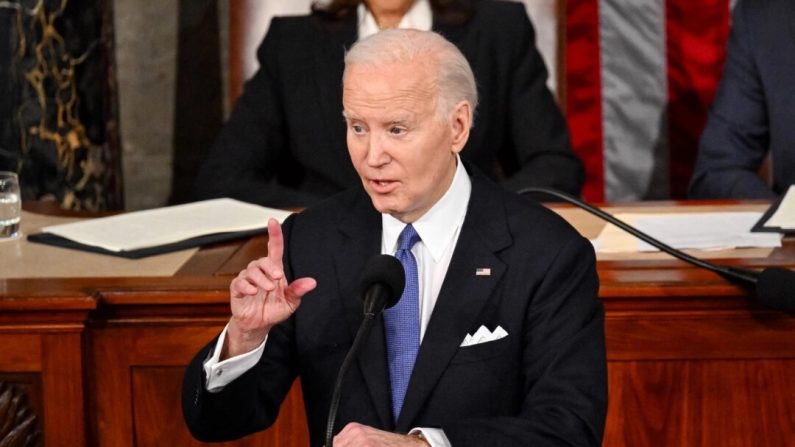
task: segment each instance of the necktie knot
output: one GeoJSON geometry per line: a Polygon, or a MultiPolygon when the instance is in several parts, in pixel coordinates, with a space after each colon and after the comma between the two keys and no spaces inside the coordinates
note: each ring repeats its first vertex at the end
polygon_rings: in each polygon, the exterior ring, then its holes
{"type": "Polygon", "coordinates": [[[410,250],[420,239],[418,234],[411,224],[407,224],[404,228],[401,233],[398,240],[398,250],[410,250]]]}

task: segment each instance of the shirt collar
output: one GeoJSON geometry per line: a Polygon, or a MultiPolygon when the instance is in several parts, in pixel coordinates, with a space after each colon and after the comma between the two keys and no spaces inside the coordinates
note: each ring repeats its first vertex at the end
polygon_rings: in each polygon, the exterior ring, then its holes
{"type": "MultiPolygon", "coordinates": [[[[402,18],[397,28],[406,29],[416,29],[426,31],[432,30],[432,11],[428,0],[417,0],[402,18]]],[[[362,1],[357,9],[358,25],[358,39],[362,39],[369,36],[378,33],[379,29],[374,17],[362,1]]]]}
{"type": "MultiPolygon", "coordinates": [[[[471,181],[459,156],[456,156],[457,166],[451,185],[445,194],[426,213],[412,224],[435,262],[439,261],[445,250],[450,244],[457,233],[456,228],[462,224],[466,213],[471,192],[471,181]]],[[[382,214],[382,239],[384,246],[389,253],[395,253],[399,236],[406,224],[388,214],[382,214]]]]}

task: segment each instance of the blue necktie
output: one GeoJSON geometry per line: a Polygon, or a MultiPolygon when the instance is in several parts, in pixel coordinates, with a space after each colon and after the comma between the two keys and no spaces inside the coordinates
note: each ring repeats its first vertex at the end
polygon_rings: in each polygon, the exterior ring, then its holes
{"type": "Polygon", "coordinates": [[[403,266],[406,278],[404,291],[398,303],[384,312],[387,348],[391,385],[393,417],[396,422],[402,407],[406,391],[419,348],[420,342],[419,299],[419,287],[418,272],[416,260],[410,250],[413,245],[421,239],[410,223],[404,229],[399,238],[397,251],[395,255],[403,266]]]}

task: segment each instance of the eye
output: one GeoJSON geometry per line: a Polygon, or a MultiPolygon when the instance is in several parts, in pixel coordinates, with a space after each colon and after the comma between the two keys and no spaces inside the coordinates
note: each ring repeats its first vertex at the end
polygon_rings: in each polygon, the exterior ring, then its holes
{"type": "Polygon", "coordinates": [[[405,133],[406,131],[404,128],[395,126],[389,129],[389,132],[394,135],[401,135],[405,133]]]}
{"type": "Polygon", "coordinates": [[[364,132],[364,127],[360,125],[356,124],[351,124],[350,127],[352,131],[356,134],[360,134],[364,132]]]}

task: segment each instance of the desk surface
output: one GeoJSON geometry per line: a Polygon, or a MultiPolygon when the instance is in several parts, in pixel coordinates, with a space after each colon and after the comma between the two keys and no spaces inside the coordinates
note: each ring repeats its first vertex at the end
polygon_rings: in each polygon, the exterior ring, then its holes
{"type": "Polygon", "coordinates": [[[12,239],[0,240],[0,278],[28,278],[111,277],[171,276],[197,252],[197,248],[183,250],[136,260],[113,256],[86,252],[37,243],[29,242],[25,236],[39,232],[42,227],[73,222],[82,219],[77,217],[61,217],[22,211],[20,235],[12,239]]]}
{"type": "MultiPolygon", "coordinates": [[[[191,293],[201,289],[212,295],[226,292],[229,280],[251,261],[267,253],[267,236],[246,239],[137,260],[131,260],[30,243],[23,240],[0,242],[0,298],[13,296],[43,297],[59,295],[90,295],[97,290],[112,289],[117,291],[184,290],[191,293]]],[[[638,296],[641,288],[645,298],[704,295],[729,297],[747,294],[743,290],[713,273],[696,268],[662,253],[647,254],[599,255],[598,267],[601,283],[600,296],[607,300],[638,296]]],[[[795,267],[795,238],[784,238],[782,248],[726,250],[715,252],[691,253],[711,259],[716,263],[759,269],[770,266],[795,267]]],[[[612,212],[679,212],[764,210],[766,205],[761,203],[741,203],[715,204],[699,202],[657,203],[651,202],[606,208],[612,212]]],[[[564,205],[557,205],[552,208],[569,221],[586,237],[594,238],[604,225],[602,221],[584,211],[564,205]]],[[[33,231],[54,218],[28,213],[24,230],[33,231]]]]}
{"type": "MultiPolygon", "coordinates": [[[[98,298],[117,305],[136,305],[149,300],[177,305],[201,302],[224,305],[228,298],[228,283],[248,262],[267,253],[267,236],[206,246],[199,250],[191,250],[139,260],[130,260],[35,244],[7,242],[0,243],[0,263],[7,265],[14,258],[24,258],[27,268],[33,268],[31,275],[9,275],[4,267],[0,273],[0,309],[18,306],[46,306],[44,299],[75,300],[82,306],[98,298]],[[52,274],[46,265],[54,260],[61,264],[59,274],[52,274]],[[43,259],[38,262],[24,250],[30,250],[43,259]],[[64,275],[62,271],[78,270],[80,275],[64,275]]],[[[677,298],[686,298],[692,306],[700,308],[725,309],[752,308],[756,306],[748,292],[713,273],[690,265],[663,254],[628,255],[623,258],[599,259],[600,295],[608,310],[618,310],[637,305],[658,309],[675,308],[682,305],[677,298]]],[[[758,269],[771,266],[795,267],[795,238],[785,238],[781,248],[761,250],[745,249],[709,253],[715,263],[758,269]]],[[[667,211],[764,210],[764,203],[655,203],[651,202],[606,208],[611,211],[656,212],[667,211]]],[[[586,237],[594,237],[605,224],[585,211],[558,204],[552,208],[565,217],[586,237]]],[[[40,226],[39,216],[33,215],[35,223],[40,226]]]]}
{"type": "MultiPolygon", "coordinates": [[[[0,279],[0,362],[0,379],[23,384],[34,403],[33,408],[44,420],[44,445],[194,445],[187,431],[173,419],[180,412],[178,391],[184,367],[195,352],[218,332],[228,318],[228,283],[249,261],[266,253],[267,237],[254,238],[203,247],[176,268],[172,276],[131,276],[0,279]]],[[[604,303],[610,398],[604,445],[785,445],[795,438],[795,374],[795,317],[762,307],[753,300],[751,293],[711,273],[672,258],[599,260],[600,296],[604,303]]],[[[284,403],[279,421],[268,431],[228,445],[307,445],[300,391],[296,387],[284,403]]],[[[759,256],[744,257],[731,250],[713,262],[759,269],[770,266],[795,267],[795,239],[788,238],[781,247],[759,256]]],[[[588,237],[602,224],[586,213],[564,206],[555,208],[588,237]]],[[[627,204],[633,211],[694,210],[698,204],[627,204]]],[[[733,203],[708,208],[721,210],[762,209],[765,205],[733,203]]]]}

